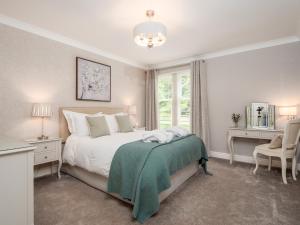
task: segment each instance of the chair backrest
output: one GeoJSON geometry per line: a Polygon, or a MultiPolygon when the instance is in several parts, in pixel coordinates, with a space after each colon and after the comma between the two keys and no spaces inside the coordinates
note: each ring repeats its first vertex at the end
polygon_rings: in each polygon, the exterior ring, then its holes
{"type": "Polygon", "coordinates": [[[288,122],[285,128],[284,133],[282,145],[284,151],[288,148],[292,148],[295,152],[300,135],[300,119],[296,119],[288,122]]]}

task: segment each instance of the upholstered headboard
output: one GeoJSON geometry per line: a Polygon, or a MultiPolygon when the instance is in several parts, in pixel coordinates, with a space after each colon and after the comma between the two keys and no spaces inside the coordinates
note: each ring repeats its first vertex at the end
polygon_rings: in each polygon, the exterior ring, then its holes
{"type": "Polygon", "coordinates": [[[70,133],[68,129],[67,122],[64,116],[62,111],[65,110],[82,113],[93,114],[98,112],[102,112],[106,114],[112,114],[120,112],[124,112],[124,108],[119,108],[101,107],[60,107],[59,110],[59,135],[63,140],[63,142],[66,141],[67,137],[71,134],[70,133]]]}

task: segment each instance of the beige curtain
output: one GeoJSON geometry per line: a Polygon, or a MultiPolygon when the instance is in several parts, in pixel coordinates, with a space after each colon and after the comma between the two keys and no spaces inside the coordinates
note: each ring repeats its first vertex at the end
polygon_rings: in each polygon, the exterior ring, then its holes
{"type": "Polygon", "coordinates": [[[156,75],[157,71],[153,69],[152,70],[148,70],[146,73],[146,130],[152,130],[157,129],[157,115],[156,96],[156,89],[155,91],[156,85],[156,75]]]}
{"type": "Polygon", "coordinates": [[[210,147],[209,127],[208,120],[208,113],[207,90],[206,66],[205,61],[204,60],[196,60],[191,63],[191,104],[191,114],[192,132],[198,136],[201,137],[208,151],[210,147]]]}

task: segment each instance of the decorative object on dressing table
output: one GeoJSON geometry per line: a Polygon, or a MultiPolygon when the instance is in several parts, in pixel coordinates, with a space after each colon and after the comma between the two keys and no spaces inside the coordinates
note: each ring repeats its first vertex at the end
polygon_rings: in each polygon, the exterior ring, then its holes
{"type": "Polygon", "coordinates": [[[267,103],[252,103],[247,106],[246,107],[246,127],[249,129],[275,129],[275,105],[271,105],[267,103]]]}
{"type": "Polygon", "coordinates": [[[283,130],[275,130],[275,106],[267,103],[250,103],[246,108],[246,128],[229,128],[227,135],[227,143],[230,154],[230,164],[232,164],[234,159],[234,138],[241,138],[266,140],[270,140],[274,137],[279,134],[283,134],[283,130]]]}
{"type": "Polygon", "coordinates": [[[233,113],[232,115],[232,119],[234,123],[234,127],[237,128],[238,128],[238,123],[241,117],[239,113],[233,113]]]}

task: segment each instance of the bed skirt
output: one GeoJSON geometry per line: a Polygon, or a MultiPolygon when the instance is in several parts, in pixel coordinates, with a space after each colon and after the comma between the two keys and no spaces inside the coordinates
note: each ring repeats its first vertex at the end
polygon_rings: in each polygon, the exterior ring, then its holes
{"type": "MultiPolygon", "coordinates": [[[[82,168],[76,166],[72,166],[68,164],[63,164],[62,171],[72,176],[93,187],[100,190],[121,200],[130,204],[132,204],[131,202],[126,200],[126,199],[121,198],[118,194],[110,193],[107,192],[107,184],[108,178],[104,176],[94,173],[88,171],[82,168]]],[[[178,171],[174,174],[171,177],[171,187],[166,190],[165,190],[159,194],[159,201],[161,202],[164,200],[182,184],[192,176],[199,170],[199,162],[195,161],[184,168],[178,171]]]]}

